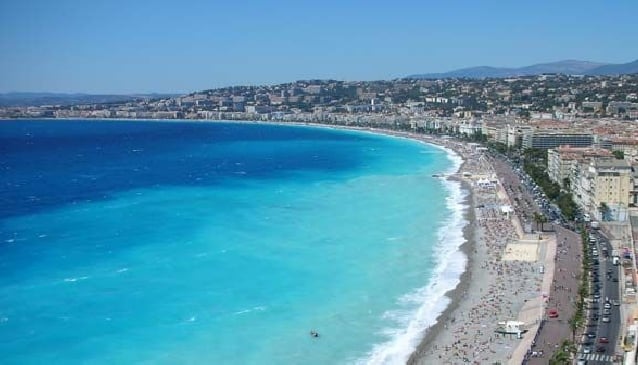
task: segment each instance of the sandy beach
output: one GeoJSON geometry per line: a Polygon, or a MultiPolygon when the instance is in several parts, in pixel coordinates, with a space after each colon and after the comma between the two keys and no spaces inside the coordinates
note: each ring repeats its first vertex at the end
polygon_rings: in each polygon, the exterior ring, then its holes
{"type": "Polygon", "coordinates": [[[477,151],[475,146],[450,139],[434,138],[426,135],[393,131],[359,128],[348,128],[387,134],[399,137],[408,138],[440,146],[453,151],[464,160],[457,174],[440,177],[459,181],[468,193],[465,204],[469,206],[465,218],[469,223],[464,229],[465,242],[460,248],[468,258],[467,266],[458,286],[446,294],[452,300],[444,312],[439,315],[434,325],[425,330],[423,338],[408,360],[408,364],[473,364],[496,363],[521,364],[532,345],[545,311],[547,298],[554,275],[556,244],[554,235],[548,233],[541,236],[524,233],[517,212],[505,213],[500,208],[513,206],[512,201],[495,170],[488,155],[483,151],[477,151]],[[525,323],[521,328],[526,332],[519,338],[514,334],[497,333],[499,322],[517,321],[525,323]],[[494,182],[492,184],[479,184],[478,180],[494,182]]]}
{"type": "Polygon", "coordinates": [[[467,200],[469,207],[465,217],[469,223],[464,230],[466,242],[461,248],[468,258],[468,265],[459,285],[446,295],[451,298],[451,303],[437,319],[437,323],[425,331],[423,339],[409,360],[409,364],[435,364],[491,363],[495,362],[520,364],[531,345],[544,311],[544,296],[548,291],[553,275],[553,257],[555,246],[552,236],[540,237],[533,235],[525,236],[516,215],[503,213],[500,207],[512,205],[504,188],[497,183],[491,186],[479,186],[476,182],[478,178],[498,179],[488,159],[483,153],[474,151],[471,146],[457,142],[398,132],[391,134],[437,144],[454,151],[465,159],[458,173],[446,178],[458,180],[469,193],[467,200]],[[512,334],[500,334],[495,331],[500,321],[521,321],[526,332],[521,339],[512,334]],[[540,265],[547,269],[540,272],[540,265]]]}

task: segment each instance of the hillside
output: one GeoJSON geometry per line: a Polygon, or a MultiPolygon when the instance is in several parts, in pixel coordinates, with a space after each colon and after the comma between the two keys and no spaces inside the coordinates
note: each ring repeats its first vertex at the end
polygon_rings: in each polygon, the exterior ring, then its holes
{"type": "Polygon", "coordinates": [[[457,78],[497,78],[546,74],[593,75],[612,75],[638,73],[638,60],[623,64],[607,64],[587,61],[569,60],[538,64],[517,68],[511,68],[484,66],[466,68],[440,73],[432,73],[411,75],[407,78],[428,79],[457,78]]]}

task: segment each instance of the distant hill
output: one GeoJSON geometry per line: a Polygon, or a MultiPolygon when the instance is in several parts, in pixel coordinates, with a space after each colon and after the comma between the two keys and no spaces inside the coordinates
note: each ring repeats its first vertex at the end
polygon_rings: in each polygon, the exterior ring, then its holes
{"type": "Polygon", "coordinates": [[[125,95],[104,95],[82,94],[45,93],[44,93],[6,93],[0,95],[0,107],[13,106],[30,106],[53,105],[73,105],[86,104],[109,103],[124,102],[146,98],[155,99],[155,98],[170,97],[177,96],[170,94],[147,94],[125,95]]]}
{"type": "Polygon", "coordinates": [[[571,60],[566,60],[557,62],[537,64],[518,68],[504,68],[483,66],[467,68],[441,73],[435,73],[411,75],[407,78],[428,79],[457,78],[498,78],[518,76],[525,76],[554,73],[578,75],[614,75],[621,74],[638,73],[638,60],[629,63],[621,64],[608,64],[585,61],[571,60]]]}
{"type": "Polygon", "coordinates": [[[590,75],[610,75],[631,74],[638,73],[638,60],[623,64],[614,64],[604,65],[591,70],[587,73],[590,75]]]}

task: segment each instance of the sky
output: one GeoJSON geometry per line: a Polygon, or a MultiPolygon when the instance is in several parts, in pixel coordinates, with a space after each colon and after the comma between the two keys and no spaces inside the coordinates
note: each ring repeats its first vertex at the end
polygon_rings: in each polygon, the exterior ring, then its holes
{"type": "Polygon", "coordinates": [[[524,1],[484,0],[394,0],[390,1],[306,0],[212,0],[166,1],[125,0],[0,0],[0,92],[47,92],[113,94],[142,93],[183,93],[225,86],[273,84],[305,79],[366,80],[394,79],[412,74],[449,71],[455,69],[482,65],[512,67],[569,59],[614,63],[630,62],[638,58],[638,0],[546,0],[524,1]]]}

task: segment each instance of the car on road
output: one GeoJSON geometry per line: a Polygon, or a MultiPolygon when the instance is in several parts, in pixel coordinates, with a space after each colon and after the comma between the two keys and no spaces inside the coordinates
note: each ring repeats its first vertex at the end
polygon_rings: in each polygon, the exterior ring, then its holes
{"type": "Polygon", "coordinates": [[[596,348],[596,352],[601,353],[607,352],[606,351],[606,347],[604,346],[599,346],[596,348]]]}
{"type": "Polygon", "coordinates": [[[603,315],[610,315],[611,313],[610,309],[604,309],[603,311],[603,315]]]}
{"type": "Polygon", "coordinates": [[[596,333],[594,332],[589,332],[586,334],[588,338],[593,339],[591,338],[596,338],[596,333]]]}
{"type": "Polygon", "coordinates": [[[602,322],[607,323],[611,322],[610,321],[610,317],[608,316],[603,316],[602,322]]]}
{"type": "Polygon", "coordinates": [[[588,354],[591,353],[591,348],[588,346],[584,346],[583,348],[583,352],[584,354],[588,354]]]}
{"type": "Polygon", "coordinates": [[[593,342],[589,339],[588,338],[584,340],[581,344],[583,346],[589,346],[591,349],[591,347],[593,344],[593,342]]]}
{"type": "Polygon", "coordinates": [[[600,337],[598,340],[599,343],[609,343],[609,339],[606,337],[600,337]]]}
{"type": "Polygon", "coordinates": [[[616,300],[612,300],[612,304],[615,306],[620,306],[620,301],[616,300]]]}
{"type": "Polygon", "coordinates": [[[610,302],[606,302],[604,305],[605,310],[606,309],[610,309],[611,308],[611,304],[610,302]]]}
{"type": "Polygon", "coordinates": [[[551,318],[558,318],[559,316],[558,310],[556,309],[552,309],[548,310],[548,317],[551,318]]]}

